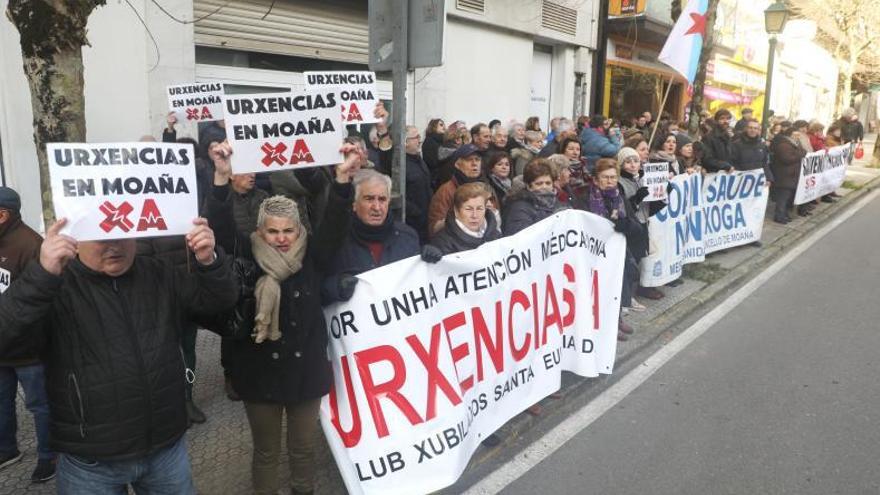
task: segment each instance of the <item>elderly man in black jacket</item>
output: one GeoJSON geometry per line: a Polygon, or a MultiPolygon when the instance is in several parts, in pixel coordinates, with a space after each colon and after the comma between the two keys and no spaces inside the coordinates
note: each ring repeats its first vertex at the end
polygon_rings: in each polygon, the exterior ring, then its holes
{"type": "Polygon", "coordinates": [[[59,454],[57,489],[59,493],[124,493],[127,484],[137,492],[195,494],[186,447],[185,368],[180,347],[181,320],[229,310],[237,300],[238,286],[224,255],[215,251],[214,235],[204,219],[196,219],[186,241],[195,258],[190,274],[156,258],[136,256],[134,239],[79,243],[60,232],[67,220],[62,219],[49,228],[37,261],[32,261],[0,299],[0,358],[29,349],[39,353],[46,369],[46,387],[50,405],[50,444],[59,454]]]}
{"type": "Polygon", "coordinates": [[[763,169],[765,173],[765,177],[768,182],[773,182],[773,175],[769,165],[770,153],[767,146],[761,137],[761,125],[756,119],[747,119],[743,127],[743,132],[734,137],[731,146],[730,163],[736,170],[743,171],[763,169]]]}
{"type": "Polygon", "coordinates": [[[357,280],[355,276],[366,271],[401,260],[420,253],[419,235],[411,227],[394,219],[389,210],[391,191],[391,180],[388,176],[372,170],[361,170],[353,177],[354,195],[353,213],[340,228],[347,232],[346,237],[334,260],[323,285],[323,301],[325,305],[333,302],[349,300],[353,294],[357,280]]]}

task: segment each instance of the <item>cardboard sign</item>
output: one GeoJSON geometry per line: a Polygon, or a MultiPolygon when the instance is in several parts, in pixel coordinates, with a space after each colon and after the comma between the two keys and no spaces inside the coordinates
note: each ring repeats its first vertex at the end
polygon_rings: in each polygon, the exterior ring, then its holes
{"type": "Polygon", "coordinates": [[[648,188],[649,194],[643,201],[663,201],[667,199],[667,187],[669,180],[669,163],[664,162],[660,163],[647,163],[641,166],[644,174],[640,181],[641,185],[648,188]]]}
{"type": "Polygon", "coordinates": [[[68,223],[62,232],[80,241],[167,236],[185,234],[193,228],[192,222],[198,215],[197,187],[193,146],[188,144],[144,142],[98,144],[76,143],[51,143],[47,145],[47,156],[56,218],[68,218],[68,223]]]}
{"type": "Polygon", "coordinates": [[[852,159],[854,144],[845,144],[830,149],[807,154],[802,160],[800,167],[800,174],[795,196],[794,204],[799,205],[809,202],[836,191],[845,182],[847,167],[852,159]]]}
{"type": "Polygon", "coordinates": [[[268,172],[342,163],[343,159],[340,149],[344,135],[338,107],[338,98],[334,92],[297,94],[287,92],[246,95],[224,95],[224,107],[228,141],[233,149],[231,163],[234,174],[268,172]]]}
{"type": "Polygon", "coordinates": [[[197,83],[167,86],[167,91],[169,110],[175,112],[179,123],[188,122],[204,122],[224,119],[222,100],[224,93],[223,83],[212,82],[214,83],[197,83]]]}
{"type": "Polygon", "coordinates": [[[425,263],[417,256],[361,274],[352,299],[325,308],[334,386],[322,402],[321,419],[324,431],[349,493],[392,494],[431,493],[455,482],[482,440],[517,414],[560,388],[562,370],[590,377],[613,372],[626,238],[615,232],[610,221],[586,212],[567,209],[512,236],[491,242],[470,251],[448,255],[436,264],[425,263]]]}
{"type": "Polygon", "coordinates": [[[374,108],[379,101],[376,85],[375,73],[368,71],[327,71],[323,72],[304,72],[304,78],[307,92],[335,91],[338,96],[343,125],[379,122],[373,115],[374,108]]]}

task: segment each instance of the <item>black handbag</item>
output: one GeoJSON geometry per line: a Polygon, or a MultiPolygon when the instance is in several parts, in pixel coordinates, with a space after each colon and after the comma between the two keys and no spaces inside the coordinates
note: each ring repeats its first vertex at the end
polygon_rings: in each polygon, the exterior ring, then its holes
{"type": "Polygon", "coordinates": [[[236,235],[232,264],[232,269],[239,286],[239,295],[238,300],[233,309],[218,314],[207,318],[203,318],[200,322],[201,326],[230,340],[243,340],[251,337],[254,330],[254,321],[256,314],[256,301],[254,293],[255,285],[261,274],[257,264],[254,260],[238,255],[238,239],[236,235]]]}

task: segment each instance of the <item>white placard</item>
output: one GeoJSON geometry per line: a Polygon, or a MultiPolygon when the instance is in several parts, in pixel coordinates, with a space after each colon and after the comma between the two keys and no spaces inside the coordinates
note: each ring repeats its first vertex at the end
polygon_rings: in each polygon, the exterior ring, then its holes
{"type": "Polygon", "coordinates": [[[324,71],[320,72],[303,72],[307,92],[335,91],[338,95],[343,125],[379,122],[372,114],[379,99],[377,90],[375,73],[368,71],[324,71]]]}
{"type": "Polygon", "coordinates": [[[247,95],[224,95],[224,103],[227,137],[233,149],[231,164],[234,174],[268,172],[342,163],[344,157],[340,151],[344,134],[338,107],[338,97],[332,92],[297,94],[288,92],[247,95]]]}
{"type": "Polygon", "coordinates": [[[179,123],[188,122],[204,122],[224,119],[222,100],[224,89],[223,83],[215,82],[193,83],[167,86],[167,91],[169,110],[175,113],[179,123]]]}
{"type": "Polygon", "coordinates": [[[193,228],[192,222],[198,215],[197,185],[192,144],[142,142],[97,144],[79,143],[51,143],[46,146],[56,218],[67,218],[68,222],[62,232],[80,241],[151,237],[185,234],[193,228]]]}
{"type": "Polygon", "coordinates": [[[642,169],[644,173],[640,181],[640,185],[648,188],[649,194],[643,201],[665,201],[667,198],[667,187],[669,180],[669,162],[663,162],[661,163],[647,163],[642,165],[642,169]]]}
{"type": "Polygon", "coordinates": [[[845,182],[847,167],[851,160],[854,148],[854,144],[847,144],[838,146],[825,150],[807,154],[802,160],[800,167],[800,174],[794,201],[796,205],[804,204],[836,191],[845,182]]]}

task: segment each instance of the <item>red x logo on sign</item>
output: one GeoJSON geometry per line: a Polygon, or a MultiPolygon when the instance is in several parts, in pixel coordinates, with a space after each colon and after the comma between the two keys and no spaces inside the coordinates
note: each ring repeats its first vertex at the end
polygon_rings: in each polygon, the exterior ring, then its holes
{"type": "Polygon", "coordinates": [[[186,111],[186,116],[187,120],[199,120],[198,109],[194,108],[187,108],[186,111]]]}
{"type": "Polygon", "coordinates": [[[280,165],[285,165],[287,159],[281,154],[287,150],[287,146],[283,143],[279,143],[274,146],[268,143],[264,143],[261,148],[265,155],[261,162],[267,167],[277,162],[280,165]]]}
{"type": "Polygon", "coordinates": [[[101,229],[108,233],[118,226],[124,232],[128,232],[134,225],[132,221],[127,218],[129,214],[133,211],[133,207],[127,202],[123,202],[118,208],[108,201],[106,201],[98,208],[106,217],[100,224],[101,229]]]}

